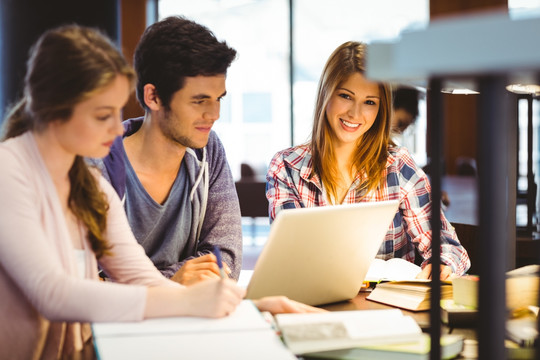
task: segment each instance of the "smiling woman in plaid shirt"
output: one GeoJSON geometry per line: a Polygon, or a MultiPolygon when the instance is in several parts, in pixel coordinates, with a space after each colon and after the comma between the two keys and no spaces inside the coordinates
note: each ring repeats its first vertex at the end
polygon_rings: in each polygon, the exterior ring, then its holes
{"type": "MultiPolygon", "coordinates": [[[[414,262],[416,247],[423,258],[420,278],[429,278],[431,274],[431,231],[429,219],[431,208],[431,188],[426,174],[417,166],[406,148],[397,146],[390,140],[391,90],[388,84],[373,82],[364,78],[366,44],[355,42],[346,42],[337,48],[328,59],[319,82],[311,142],[278,152],[272,159],[267,175],[267,196],[270,206],[270,219],[273,220],[278,212],[284,209],[391,200],[399,200],[399,208],[376,257],[386,259],[398,257],[414,262]]],[[[462,275],[470,268],[470,261],[466,250],[462,247],[452,226],[441,211],[442,228],[441,243],[441,279],[447,279],[453,274],[462,275]]]]}

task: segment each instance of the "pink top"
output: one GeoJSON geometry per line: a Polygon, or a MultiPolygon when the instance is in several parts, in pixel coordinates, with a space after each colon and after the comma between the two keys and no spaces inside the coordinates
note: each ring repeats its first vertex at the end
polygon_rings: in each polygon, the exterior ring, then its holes
{"type": "Polygon", "coordinates": [[[108,240],[112,246],[113,255],[101,257],[99,264],[116,283],[98,281],[96,257],[86,243],[86,279],[78,276],[74,249],[55,187],[39,152],[31,131],[20,136],[0,143],[0,250],[0,347],[3,357],[22,359],[56,358],[82,348],[83,343],[91,334],[88,322],[111,321],[134,321],[143,319],[146,297],[146,285],[179,286],[161,275],[151,262],[133,236],[120,201],[111,186],[102,177],[98,180],[110,203],[106,234],[108,240]]]}

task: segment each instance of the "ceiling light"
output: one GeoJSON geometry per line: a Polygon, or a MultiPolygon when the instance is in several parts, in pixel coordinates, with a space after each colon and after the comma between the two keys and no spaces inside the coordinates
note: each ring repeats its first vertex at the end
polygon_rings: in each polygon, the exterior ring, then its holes
{"type": "Polygon", "coordinates": [[[506,87],[507,90],[514,93],[519,94],[523,94],[540,95],[540,85],[530,84],[511,84],[506,87]]]}
{"type": "Polygon", "coordinates": [[[442,93],[453,94],[462,94],[466,95],[475,94],[479,94],[479,92],[477,91],[465,88],[442,88],[441,91],[442,93]]]}

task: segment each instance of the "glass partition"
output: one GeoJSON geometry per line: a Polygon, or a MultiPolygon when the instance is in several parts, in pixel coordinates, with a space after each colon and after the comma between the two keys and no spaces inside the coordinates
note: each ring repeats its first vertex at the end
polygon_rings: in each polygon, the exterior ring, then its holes
{"type": "MultiPolygon", "coordinates": [[[[229,70],[227,82],[227,95],[222,105],[221,118],[214,127],[224,144],[234,177],[238,179],[240,175],[240,164],[248,163],[262,179],[271,158],[279,150],[308,141],[310,135],[317,82],[325,62],[332,51],[341,43],[348,40],[357,40],[369,43],[372,39],[395,38],[404,30],[426,26],[429,18],[428,0],[382,0],[369,2],[353,0],[338,0],[331,3],[306,0],[287,1],[283,0],[159,0],[159,18],[174,15],[183,15],[209,27],[219,39],[225,40],[238,51],[238,57],[229,70]],[[290,62],[291,50],[293,57],[293,100],[291,104],[290,62]],[[292,46],[290,40],[290,3],[293,15],[292,46]],[[293,117],[291,127],[291,105],[293,117]]],[[[411,149],[420,164],[425,163],[425,102],[421,101],[416,127],[410,131],[415,149],[411,149]]]]}

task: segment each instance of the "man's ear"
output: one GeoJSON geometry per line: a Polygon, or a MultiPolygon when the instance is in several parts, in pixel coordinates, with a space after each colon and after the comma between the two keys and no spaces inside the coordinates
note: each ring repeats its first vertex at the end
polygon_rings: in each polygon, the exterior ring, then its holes
{"type": "Polygon", "coordinates": [[[153,111],[159,111],[162,105],[161,101],[158,96],[157,91],[154,85],[152,84],[146,84],[143,89],[144,89],[144,102],[149,109],[153,111]]]}

